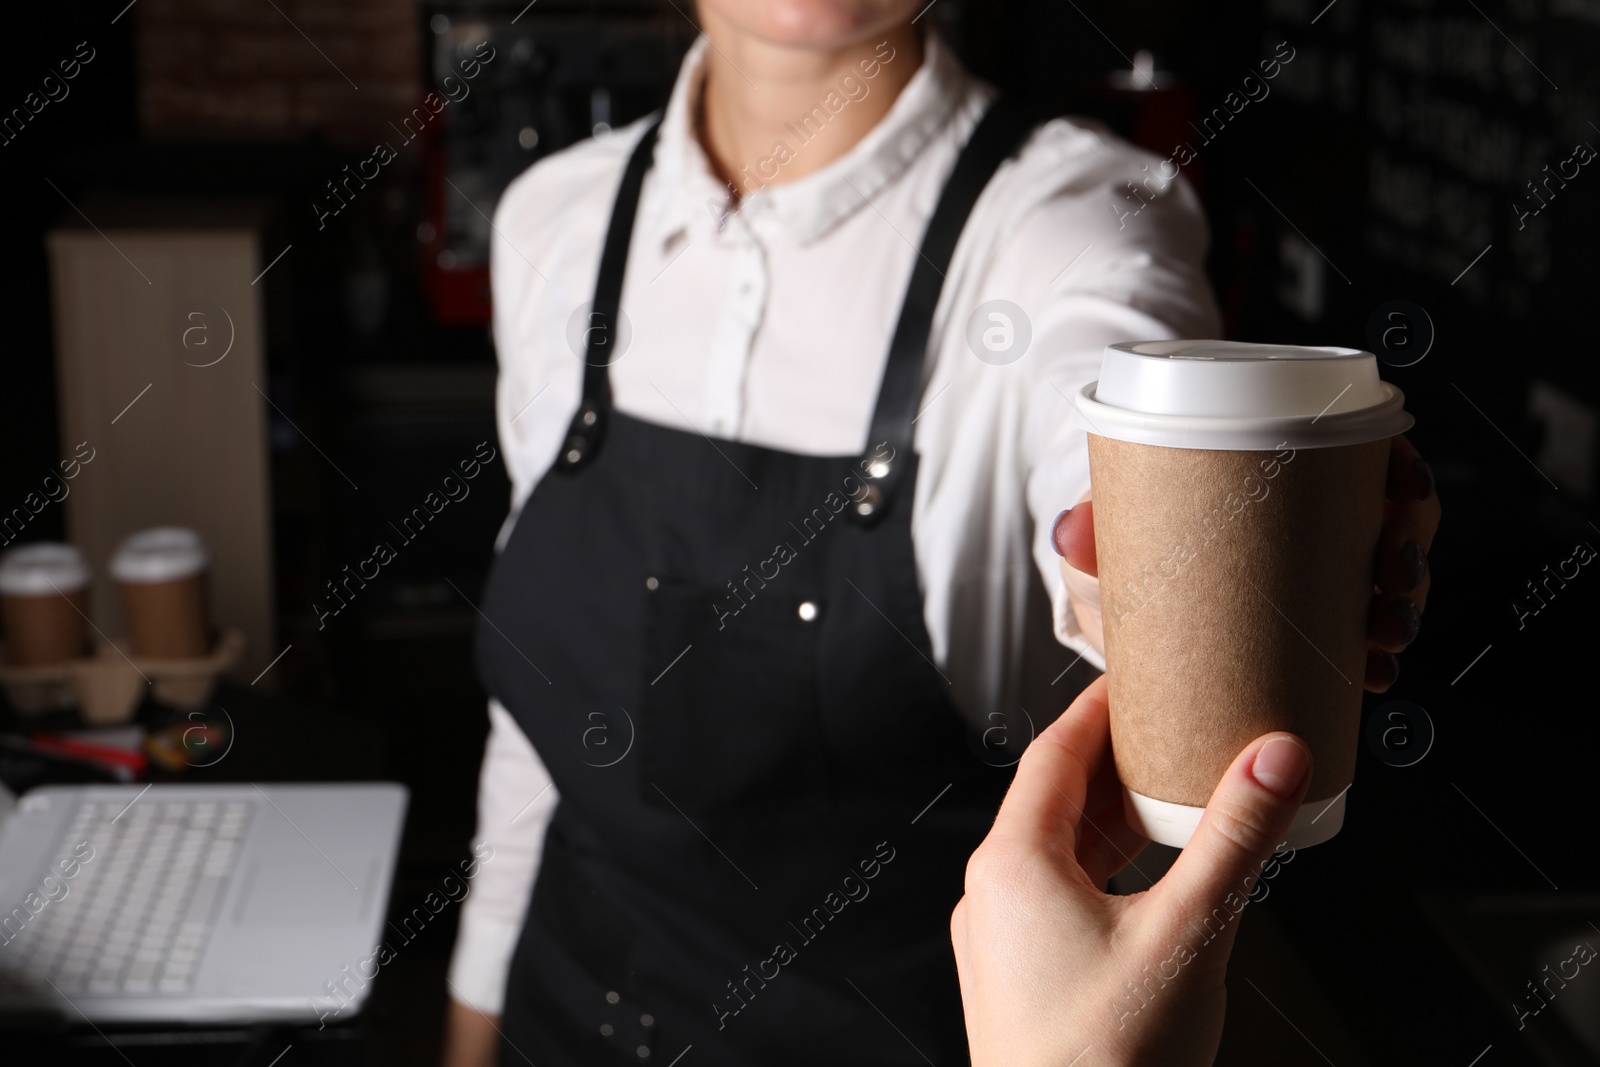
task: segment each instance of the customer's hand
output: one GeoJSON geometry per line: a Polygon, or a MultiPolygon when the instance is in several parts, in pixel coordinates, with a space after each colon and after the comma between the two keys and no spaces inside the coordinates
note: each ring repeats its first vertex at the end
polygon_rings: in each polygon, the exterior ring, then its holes
{"type": "MultiPolygon", "coordinates": [[[[1364,688],[1383,693],[1397,680],[1399,668],[1397,656],[1416,636],[1432,579],[1426,560],[1442,515],[1431,469],[1404,436],[1392,438],[1383,525],[1374,559],[1374,593],[1369,612],[1369,638],[1364,688]]],[[[1091,504],[1089,494],[1057,518],[1053,533],[1068,597],[1086,639],[1103,655],[1104,641],[1091,504]]]]}
{"type": "Polygon", "coordinates": [[[1134,896],[1107,896],[1103,882],[1144,844],[1123,821],[1110,754],[1106,685],[1103,678],[1093,683],[1026,751],[991,832],[970,859],[965,894],[952,915],[952,932],[973,1067],[1186,1067],[1212,1064],[1223,1028],[1226,965],[1245,900],[1277,844],[1283,841],[1310,779],[1310,751],[1289,733],[1265,734],[1241,752],[1218,785],[1193,839],[1167,874],[1148,891],[1134,896]]]}

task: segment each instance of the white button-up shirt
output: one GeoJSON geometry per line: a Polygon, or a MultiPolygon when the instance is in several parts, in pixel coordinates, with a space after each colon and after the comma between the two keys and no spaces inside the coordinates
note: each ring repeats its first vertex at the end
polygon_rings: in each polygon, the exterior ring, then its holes
{"type": "MultiPolygon", "coordinates": [[[[1203,270],[1207,231],[1189,186],[1161,178],[1161,161],[1088,124],[1058,119],[1041,126],[981,195],[958,243],[933,322],[913,443],[920,457],[910,526],[933,655],[958,705],[975,719],[1012,705],[1020,689],[1023,608],[1034,567],[1051,595],[1056,636],[1099,667],[1104,663],[1083,640],[1066,598],[1050,536],[1053,519],[1088,489],[1087,447],[1069,399],[1098,372],[1103,347],[1114,341],[1216,336],[1219,322],[1203,270]]],[[[690,49],[673,91],[642,192],[620,302],[627,324],[613,334],[622,351],[609,368],[616,408],[642,420],[801,454],[863,453],[889,342],[923,231],[957,154],[995,93],[966,73],[943,43],[930,34],[923,63],[879,124],[844,156],[791,183],[764,184],[805,149],[806,126],[797,121],[770,158],[748,172],[737,210],[709,165],[691,124],[707,41],[690,49]]],[[[583,332],[617,183],[643,122],[560,152],[534,165],[509,186],[495,211],[491,258],[495,337],[499,355],[498,426],[513,489],[512,518],[555,458],[581,394],[583,332]]],[[[490,702],[491,730],[480,779],[478,839],[494,848],[466,903],[451,972],[455,995],[486,1012],[499,1011],[505,974],[529,898],[544,832],[558,798],[543,765],[505,708],[490,702]]],[[[811,126],[878,89],[866,74],[820,101],[811,126]]],[[[883,45],[880,62],[912,62],[883,45]]]]}

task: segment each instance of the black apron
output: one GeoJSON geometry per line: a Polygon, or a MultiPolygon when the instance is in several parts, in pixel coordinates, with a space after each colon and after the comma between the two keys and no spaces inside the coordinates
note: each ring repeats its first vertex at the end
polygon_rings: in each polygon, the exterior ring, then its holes
{"type": "Polygon", "coordinates": [[[917,462],[910,443],[933,310],[958,236],[980,191],[1029,129],[1011,108],[997,104],[978,125],[945,185],[914,265],[863,454],[817,458],[646,423],[611,409],[605,344],[617,310],[637,200],[657,129],[650,127],[626,167],[601,257],[582,401],[556,464],[527,499],[490,577],[476,649],[482,678],[534,744],[560,792],[532,898],[507,981],[500,1062],[548,1067],[680,1062],[681,1066],[966,1064],[967,1050],[948,924],[970,854],[988,830],[1010,774],[984,758],[932,658],[909,528],[917,462]]]}

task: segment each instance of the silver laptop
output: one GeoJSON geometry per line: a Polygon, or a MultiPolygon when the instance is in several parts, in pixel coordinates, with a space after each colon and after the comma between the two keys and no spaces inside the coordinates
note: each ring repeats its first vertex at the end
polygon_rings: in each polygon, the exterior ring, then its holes
{"type": "Polygon", "coordinates": [[[323,785],[98,785],[37,788],[18,799],[0,786],[0,1015],[47,1014],[88,1022],[244,1022],[285,1019],[319,1020],[319,1005],[332,1005],[343,1019],[356,1012],[376,971],[374,948],[380,943],[407,797],[405,787],[390,783],[323,785]]]}

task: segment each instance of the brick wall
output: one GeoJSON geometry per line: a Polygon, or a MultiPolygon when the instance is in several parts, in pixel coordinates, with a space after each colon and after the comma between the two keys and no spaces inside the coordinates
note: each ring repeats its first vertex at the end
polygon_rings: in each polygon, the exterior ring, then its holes
{"type": "Polygon", "coordinates": [[[155,140],[289,140],[317,131],[330,141],[365,144],[397,114],[404,115],[422,95],[420,26],[416,0],[141,0],[133,10],[138,22],[140,115],[145,134],[155,140]]]}

